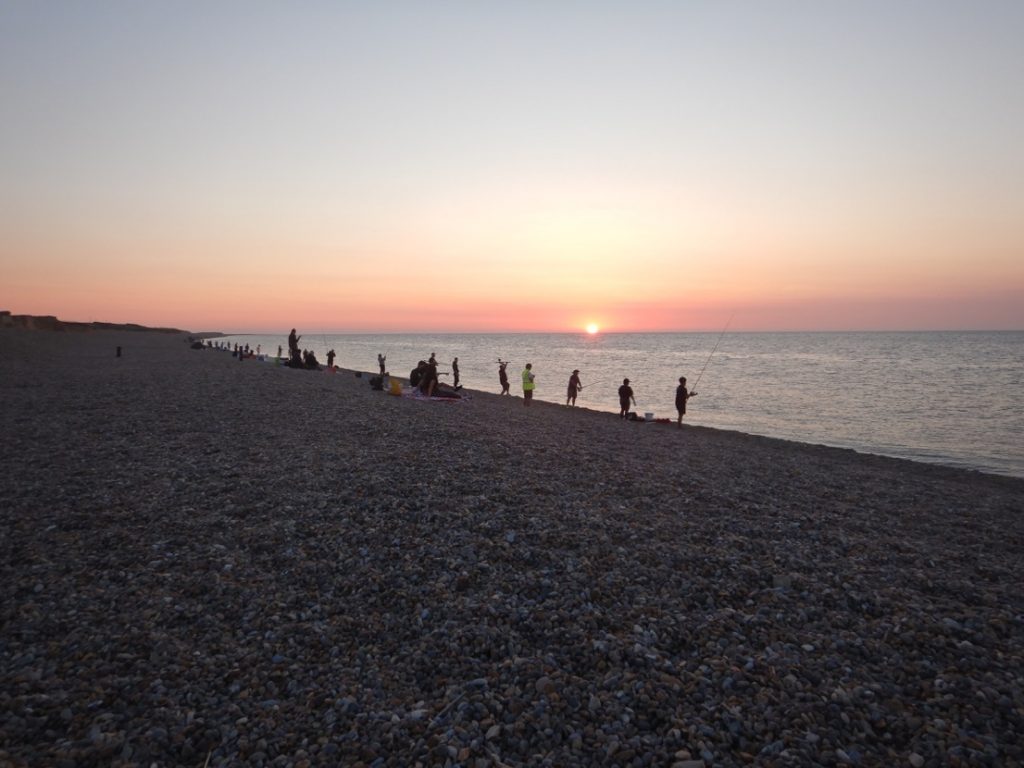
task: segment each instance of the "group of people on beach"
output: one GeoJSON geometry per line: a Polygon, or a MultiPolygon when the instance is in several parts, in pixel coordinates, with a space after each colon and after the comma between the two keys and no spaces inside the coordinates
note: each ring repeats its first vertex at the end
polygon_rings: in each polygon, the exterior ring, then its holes
{"type": "MultiPolygon", "coordinates": [[[[462,388],[459,382],[459,369],[457,356],[452,362],[453,382],[451,388],[441,385],[439,375],[448,375],[448,372],[439,372],[436,354],[432,352],[427,361],[420,360],[410,374],[409,378],[411,386],[419,390],[421,394],[431,397],[442,397],[452,399],[456,399],[460,397],[458,393],[462,388]]],[[[387,376],[384,361],[387,356],[378,354],[378,359],[381,370],[381,376],[387,376]]]]}
{"type": "MultiPolygon", "coordinates": [[[[458,356],[452,359],[450,372],[453,378],[451,386],[442,385],[439,377],[449,373],[438,369],[436,353],[432,352],[427,360],[420,360],[409,374],[410,385],[425,397],[459,398],[461,388],[458,356]]],[[[298,342],[301,338],[293,328],[288,337],[289,359],[287,365],[304,368],[318,368],[319,364],[311,351],[299,349],[298,342]]],[[[618,415],[623,419],[637,418],[630,408],[636,408],[636,399],[629,378],[625,378],[618,390],[620,410],[618,415]]],[[[680,377],[675,391],[675,405],[677,412],[677,425],[681,428],[689,399],[698,394],[688,390],[686,377],[680,377]]],[[[526,363],[521,375],[524,406],[529,407],[532,403],[536,386],[536,377],[531,363],[526,363]]],[[[568,381],[565,406],[574,408],[578,396],[584,387],[580,377],[580,369],[574,369],[568,381]]],[[[509,378],[507,369],[510,362],[498,357],[498,377],[502,395],[511,395],[509,378]]],[[[379,382],[383,383],[390,375],[387,370],[387,354],[378,352],[379,382]]],[[[333,349],[327,353],[328,366],[333,367],[335,353],[333,349]]],[[[280,346],[277,355],[281,356],[280,346]]]]}
{"type": "MultiPolygon", "coordinates": [[[[687,390],[687,377],[680,377],[675,396],[675,404],[677,412],[677,424],[681,429],[683,416],[685,415],[687,401],[698,393],[687,390]]],[[[618,390],[620,409],[619,416],[623,419],[630,418],[630,406],[636,407],[635,393],[630,386],[630,379],[625,378],[618,390]]],[[[533,371],[532,363],[527,363],[522,373],[523,402],[525,407],[531,404],[536,386],[536,377],[533,371]]],[[[583,388],[579,369],[574,369],[568,381],[567,389],[566,406],[574,407],[579,393],[583,388]]],[[[499,357],[498,363],[499,382],[502,388],[501,394],[510,394],[507,372],[508,361],[502,361],[499,357]]]]}

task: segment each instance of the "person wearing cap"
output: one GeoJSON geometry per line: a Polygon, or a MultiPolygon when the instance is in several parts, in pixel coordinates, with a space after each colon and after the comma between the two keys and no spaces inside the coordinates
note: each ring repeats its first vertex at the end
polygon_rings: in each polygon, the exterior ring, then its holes
{"type": "Polygon", "coordinates": [[[626,418],[628,414],[631,400],[634,408],[636,404],[633,389],[629,386],[630,380],[626,377],[618,391],[620,403],[620,418],[626,418]]]}
{"type": "Polygon", "coordinates": [[[575,406],[577,394],[580,389],[582,389],[582,385],[579,376],[580,371],[578,369],[574,369],[568,383],[566,406],[575,406]]]}
{"type": "Polygon", "coordinates": [[[522,373],[522,381],[524,400],[524,406],[529,406],[531,403],[535,386],[535,377],[532,371],[532,363],[527,363],[522,373]]]}
{"type": "Polygon", "coordinates": [[[697,395],[697,392],[688,392],[686,385],[687,380],[686,377],[679,377],[679,385],[676,390],[675,402],[677,410],[677,425],[681,430],[683,416],[686,414],[686,405],[689,398],[697,395]]]}

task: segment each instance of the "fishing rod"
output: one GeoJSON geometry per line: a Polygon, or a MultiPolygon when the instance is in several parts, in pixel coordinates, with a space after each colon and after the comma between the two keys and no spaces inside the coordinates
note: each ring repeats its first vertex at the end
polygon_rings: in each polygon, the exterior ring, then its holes
{"type": "Polygon", "coordinates": [[[699,374],[696,381],[693,386],[691,391],[691,395],[696,394],[696,388],[713,356],[733,319],[735,312],[730,317],[718,338],[713,348],[699,374]]]}

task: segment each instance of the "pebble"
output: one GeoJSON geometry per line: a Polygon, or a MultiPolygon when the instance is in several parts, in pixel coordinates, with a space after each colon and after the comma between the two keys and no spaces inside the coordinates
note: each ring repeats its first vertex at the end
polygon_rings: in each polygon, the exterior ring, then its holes
{"type": "Polygon", "coordinates": [[[191,350],[172,337],[127,337],[141,347],[112,367],[87,335],[73,344],[39,335],[25,348],[0,329],[0,402],[3,406],[3,574],[0,603],[7,608],[0,641],[0,765],[343,765],[580,766],[891,765],[997,764],[1021,761],[1024,661],[1024,568],[1018,550],[1024,535],[1024,482],[695,427],[680,434],[651,424],[627,431],[609,414],[476,394],[468,403],[438,405],[386,397],[351,376],[320,376],[191,350]]]}

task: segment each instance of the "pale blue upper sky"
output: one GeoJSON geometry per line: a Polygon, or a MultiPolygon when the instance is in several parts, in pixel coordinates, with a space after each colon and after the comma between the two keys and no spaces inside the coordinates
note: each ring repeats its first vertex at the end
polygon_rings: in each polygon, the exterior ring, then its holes
{"type": "MultiPolygon", "coordinates": [[[[865,261],[880,269],[905,253],[907,269],[883,274],[872,286],[928,269],[933,256],[951,285],[963,285],[958,269],[977,278],[976,294],[996,285],[1021,292],[1024,203],[1024,2],[530,2],[514,3],[6,2],[0,8],[0,219],[4,261],[21,268],[28,252],[54,269],[73,258],[95,258],[98,271],[140,257],[158,270],[195,271],[223,258],[231,264],[220,276],[267,269],[286,252],[313,275],[335,274],[319,260],[405,254],[419,243],[433,256],[461,264],[565,258],[578,266],[591,244],[579,230],[608,213],[607,241],[621,239],[622,250],[601,254],[611,268],[626,253],[650,273],[684,260],[691,275],[718,259],[744,269],[759,238],[787,270],[819,257],[854,275],[865,261]],[[88,244],[85,257],[71,253],[73,242],[88,244]],[[253,241],[277,245],[253,252],[253,241]]],[[[18,288],[31,294],[34,279],[29,272],[18,288]]],[[[824,277],[803,291],[828,288],[824,277]]]]}

